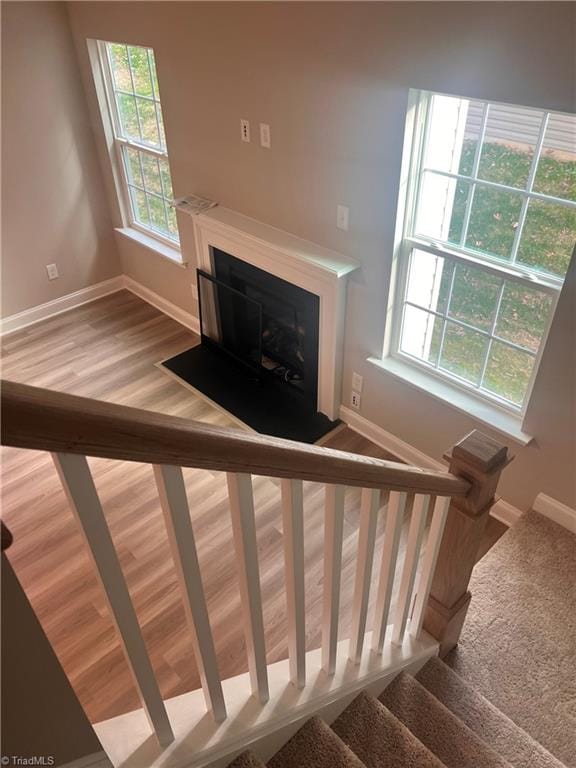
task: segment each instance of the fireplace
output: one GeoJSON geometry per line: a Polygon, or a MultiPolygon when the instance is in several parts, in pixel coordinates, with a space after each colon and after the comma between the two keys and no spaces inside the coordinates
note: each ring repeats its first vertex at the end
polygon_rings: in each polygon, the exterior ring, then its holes
{"type": "Polygon", "coordinates": [[[214,268],[213,276],[201,270],[197,271],[201,334],[203,343],[211,345],[243,364],[253,374],[282,389],[288,388],[301,399],[302,404],[316,412],[318,386],[319,296],[243,261],[215,247],[212,252],[214,268]]]}
{"type": "Polygon", "coordinates": [[[347,277],[359,267],[354,261],[340,254],[225,208],[218,206],[194,217],[195,246],[198,269],[196,273],[202,343],[162,363],[166,370],[256,431],[311,443],[315,442],[337,424],[339,415],[347,277]]]}

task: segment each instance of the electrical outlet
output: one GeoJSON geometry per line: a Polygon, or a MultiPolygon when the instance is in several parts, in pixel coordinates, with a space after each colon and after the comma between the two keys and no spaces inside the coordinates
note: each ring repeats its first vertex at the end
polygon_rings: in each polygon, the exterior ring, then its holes
{"type": "Polygon", "coordinates": [[[49,281],[50,280],[58,279],[59,275],[58,269],[56,264],[48,264],[47,266],[46,264],[46,269],[49,281]]]}
{"type": "Polygon", "coordinates": [[[270,128],[269,124],[260,123],[260,143],[263,148],[271,148],[271,139],[270,128]]]}
{"type": "Polygon", "coordinates": [[[360,409],[361,397],[360,393],[358,392],[352,391],[351,398],[351,406],[355,409],[360,409]]]}
{"type": "Polygon", "coordinates": [[[250,125],[249,120],[241,119],[240,124],[241,122],[241,141],[248,143],[250,142],[250,125]]]}
{"type": "Polygon", "coordinates": [[[336,223],[338,228],[347,232],[349,224],[349,208],[342,205],[337,205],[337,216],[336,223]]]}
{"type": "Polygon", "coordinates": [[[363,377],[357,373],[353,371],[352,378],[352,390],[356,391],[361,394],[363,385],[363,377]]]}

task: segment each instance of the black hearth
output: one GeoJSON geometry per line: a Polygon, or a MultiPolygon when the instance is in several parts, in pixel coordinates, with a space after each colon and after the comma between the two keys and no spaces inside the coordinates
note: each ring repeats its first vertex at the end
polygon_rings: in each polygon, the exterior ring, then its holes
{"type": "Polygon", "coordinates": [[[336,425],[317,411],[318,383],[319,302],[318,296],[249,264],[219,249],[212,248],[214,275],[197,270],[202,344],[165,362],[167,368],[257,431],[313,443],[336,425]]]}

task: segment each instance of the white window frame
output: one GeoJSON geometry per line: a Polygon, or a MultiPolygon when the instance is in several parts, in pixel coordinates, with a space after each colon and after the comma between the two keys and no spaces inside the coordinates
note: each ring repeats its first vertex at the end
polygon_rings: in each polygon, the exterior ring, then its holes
{"type": "MultiPolygon", "coordinates": [[[[425,168],[423,161],[426,139],[428,135],[431,99],[437,92],[411,90],[409,96],[401,185],[406,191],[399,199],[394,253],[388,306],[390,322],[385,334],[383,358],[392,358],[441,382],[519,418],[523,417],[528,407],[534,384],[564,279],[546,273],[533,271],[517,262],[516,258],[530,199],[537,199],[576,209],[575,202],[532,191],[539,158],[543,148],[546,127],[550,114],[559,114],[545,111],[534,153],[526,189],[522,190],[497,183],[474,178],[478,169],[488,114],[485,102],[480,135],[477,145],[472,177],[428,168],[437,175],[467,182],[471,185],[459,245],[448,244],[434,239],[413,234],[416,214],[425,168]],[[532,355],[535,359],[522,405],[516,405],[507,400],[480,388],[489,355],[505,283],[503,281],[493,317],[491,331],[483,334],[489,337],[480,382],[477,386],[444,369],[439,369],[440,353],[435,366],[400,350],[404,306],[406,299],[410,254],[414,247],[453,262],[470,266],[513,282],[542,291],[552,297],[551,311],[537,351],[533,353],[507,340],[496,337],[498,342],[532,355]],[[472,201],[477,186],[497,188],[523,196],[520,217],[512,248],[512,259],[508,261],[485,254],[479,255],[465,247],[472,201]]],[[[418,307],[442,318],[446,318],[451,296],[451,290],[444,313],[418,307]]],[[[482,334],[482,330],[450,317],[449,321],[482,334]]],[[[443,322],[443,336],[448,325],[443,322]]]]}
{"type": "MultiPolygon", "coordinates": [[[[126,138],[122,134],[120,119],[114,93],[119,90],[114,87],[110,58],[107,44],[110,43],[127,46],[131,45],[148,49],[149,46],[121,42],[97,40],[96,42],[100,73],[104,87],[105,105],[112,132],[112,161],[116,170],[115,180],[125,226],[142,233],[146,237],[152,238],[177,253],[179,262],[181,259],[180,235],[176,241],[154,228],[145,226],[135,218],[130,191],[130,186],[141,189],[135,185],[130,185],[123,150],[129,147],[135,150],[166,161],[170,167],[167,147],[160,149],[126,138]]],[[[166,225],[168,229],[165,198],[143,189],[148,206],[147,195],[151,194],[162,199],[165,210],[166,225]]],[[[138,96],[160,103],[159,93],[158,98],[138,96]]],[[[150,70],[151,83],[154,89],[154,79],[150,70]]],[[[142,164],[140,159],[140,169],[144,179],[142,164]]],[[[160,127],[158,123],[158,135],[161,136],[160,127]]],[[[140,118],[137,110],[138,123],[140,118]]],[[[149,70],[150,61],[148,56],[149,70]]]]}

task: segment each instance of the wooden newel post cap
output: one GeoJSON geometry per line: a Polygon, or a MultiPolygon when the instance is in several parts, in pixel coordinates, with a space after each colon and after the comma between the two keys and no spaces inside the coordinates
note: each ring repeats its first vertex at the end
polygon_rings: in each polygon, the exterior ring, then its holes
{"type": "Polygon", "coordinates": [[[466,497],[454,498],[452,502],[457,508],[469,515],[476,516],[491,506],[494,500],[494,496],[500,475],[505,466],[510,463],[513,457],[509,456],[507,447],[478,430],[474,430],[457,443],[443,456],[449,463],[449,469],[452,474],[465,478],[471,482],[472,486],[466,497]]]}

